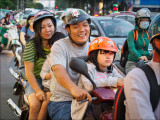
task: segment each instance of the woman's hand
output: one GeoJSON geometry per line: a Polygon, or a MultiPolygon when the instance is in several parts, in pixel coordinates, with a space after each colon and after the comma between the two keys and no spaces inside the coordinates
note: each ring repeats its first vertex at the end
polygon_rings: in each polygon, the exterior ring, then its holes
{"type": "Polygon", "coordinates": [[[37,92],[36,93],[36,97],[39,101],[43,101],[47,99],[46,93],[44,91],[40,90],[37,92]]]}
{"type": "Polygon", "coordinates": [[[120,78],[118,78],[117,82],[117,86],[121,86],[124,85],[124,79],[120,78]]]}
{"type": "Polygon", "coordinates": [[[144,61],[148,62],[148,60],[146,56],[141,56],[140,59],[142,59],[144,61]]]}

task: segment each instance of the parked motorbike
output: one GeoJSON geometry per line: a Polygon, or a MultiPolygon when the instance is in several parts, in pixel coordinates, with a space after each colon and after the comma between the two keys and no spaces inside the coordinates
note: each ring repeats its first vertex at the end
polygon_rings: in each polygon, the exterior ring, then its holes
{"type": "MultiPolygon", "coordinates": [[[[96,112],[96,110],[92,110],[90,111],[95,111],[95,113],[93,112],[94,117],[93,119],[110,120],[112,119],[112,108],[115,96],[115,91],[114,93],[113,88],[107,87],[101,88],[97,88],[96,84],[94,82],[91,78],[88,72],[88,69],[86,64],[84,60],[82,59],[77,58],[73,58],[70,62],[70,68],[75,71],[79,73],[84,75],[84,76],[90,80],[93,85],[93,89],[90,94],[91,94],[92,98],[92,100],[91,107],[92,105],[91,109],[95,109],[93,108],[92,108],[94,105],[98,105],[98,104],[102,107],[104,107],[101,105],[105,105],[102,103],[106,103],[108,108],[109,109],[105,110],[102,108],[102,110],[99,110],[96,112]],[[99,113],[99,111],[100,111],[103,113],[99,113]]],[[[78,103],[81,103],[89,100],[87,99],[85,100],[84,100],[78,103]]],[[[88,119],[89,118],[85,118],[86,116],[85,117],[84,115],[84,119],[88,119]]]]}
{"type": "Polygon", "coordinates": [[[3,37],[8,39],[8,41],[7,45],[5,45],[4,49],[7,50],[12,50],[15,55],[16,48],[17,49],[19,46],[20,48],[18,49],[22,49],[22,48],[21,44],[19,40],[19,36],[17,30],[17,26],[16,26],[12,24],[8,24],[10,25],[5,25],[6,28],[8,28],[7,33],[3,34],[3,37]]]}

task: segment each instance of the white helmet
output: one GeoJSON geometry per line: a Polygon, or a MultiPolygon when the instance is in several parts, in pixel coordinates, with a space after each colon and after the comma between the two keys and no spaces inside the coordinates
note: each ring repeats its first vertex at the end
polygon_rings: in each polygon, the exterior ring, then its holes
{"type": "Polygon", "coordinates": [[[138,10],[135,16],[136,19],[144,17],[146,17],[150,18],[151,17],[151,13],[149,9],[147,8],[143,8],[139,10],[138,10]]]}

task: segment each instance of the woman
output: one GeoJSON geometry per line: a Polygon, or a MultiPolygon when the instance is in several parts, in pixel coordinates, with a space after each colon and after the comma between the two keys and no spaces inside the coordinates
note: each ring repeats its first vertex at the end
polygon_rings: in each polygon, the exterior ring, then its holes
{"type": "Polygon", "coordinates": [[[136,36],[137,40],[135,42],[134,38],[134,34],[133,31],[129,32],[128,35],[127,39],[129,51],[128,60],[125,67],[126,74],[131,70],[136,67],[136,63],[141,59],[147,62],[148,60],[147,56],[148,58],[150,55],[150,54],[148,50],[149,43],[148,34],[147,30],[148,30],[149,25],[151,21],[150,17],[151,13],[150,13],[149,9],[145,8],[143,8],[138,11],[137,12],[135,16],[135,22],[136,28],[135,26],[136,32],[136,36]]]}
{"type": "Polygon", "coordinates": [[[36,14],[30,14],[27,19],[27,23],[25,27],[24,25],[23,28],[21,30],[20,36],[20,40],[25,47],[26,42],[28,42],[31,36],[35,34],[34,30],[33,29],[33,25],[34,15],[36,14]]]}
{"type": "Polygon", "coordinates": [[[26,44],[24,51],[23,59],[25,67],[25,70],[27,78],[28,81],[25,90],[26,88],[26,91],[29,103],[30,110],[29,115],[29,119],[34,119],[32,120],[39,119],[47,119],[47,114],[48,112],[47,107],[49,100],[49,98],[43,90],[42,83],[42,81],[40,77],[40,73],[42,68],[42,66],[46,58],[46,54],[47,56],[50,52],[50,50],[52,43],[52,39],[54,36],[56,25],[56,21],[52,14],[49,12],[45,11],[41,11],[36,14],[34,19],[33,28],[35,32],[35,36],[26,44]]]}
{"type": "Polygon", "coordinates": [[[0,27],[2,27],[1,34],[2,37],[1,42],[1,47],[4,48],[4,47],[7,43],[8,42],[7,38],[6,37],[5,39],[3,35],[7,32],[8,28],[5,27],[5,25],[9,25],[11,23],[10,20],[10,14],[11,13],[7,12],[4,18],[1,19],[0,23],[0,27]]]}

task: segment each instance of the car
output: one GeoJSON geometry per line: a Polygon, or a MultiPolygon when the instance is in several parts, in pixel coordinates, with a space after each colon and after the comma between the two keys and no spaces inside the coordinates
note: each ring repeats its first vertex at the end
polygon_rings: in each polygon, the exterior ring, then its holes
{"type": "Polygon", "coordinates": [[[62,18],[60,18],[62,14],[64,11],[57,11],[55,15],[55,17],[58,25],[58,22],[60,22],[60,19],[62,18]]]}
{"type": "Polygon", "coordinates": [[[137,13],[133,12],[119,12],[115,13],[112,13],[105,16],[110,17],[112,17],[124,19],[131,23],[131,24],[135,25],[135,14],[137,13]]]}
{"type": "MultiPolygon", "coordinates": [[[[91,41],[95,38],[101,36],[108,37],[112,39],[116,44],[119,50],[119,51],[120,52],[123,44],[126,39],[129,32],[134,29],[134,25],[133,25],[129,22],[123,19],[120,19],[112,17],[100,16],[96,17],[94,16],[90,16],[91,20],[90,29],[91,27],[91,41]]],[[[120,54],[119,52],[118,54],[116,57],[117,60],[120,59],[120,54]]]]}

